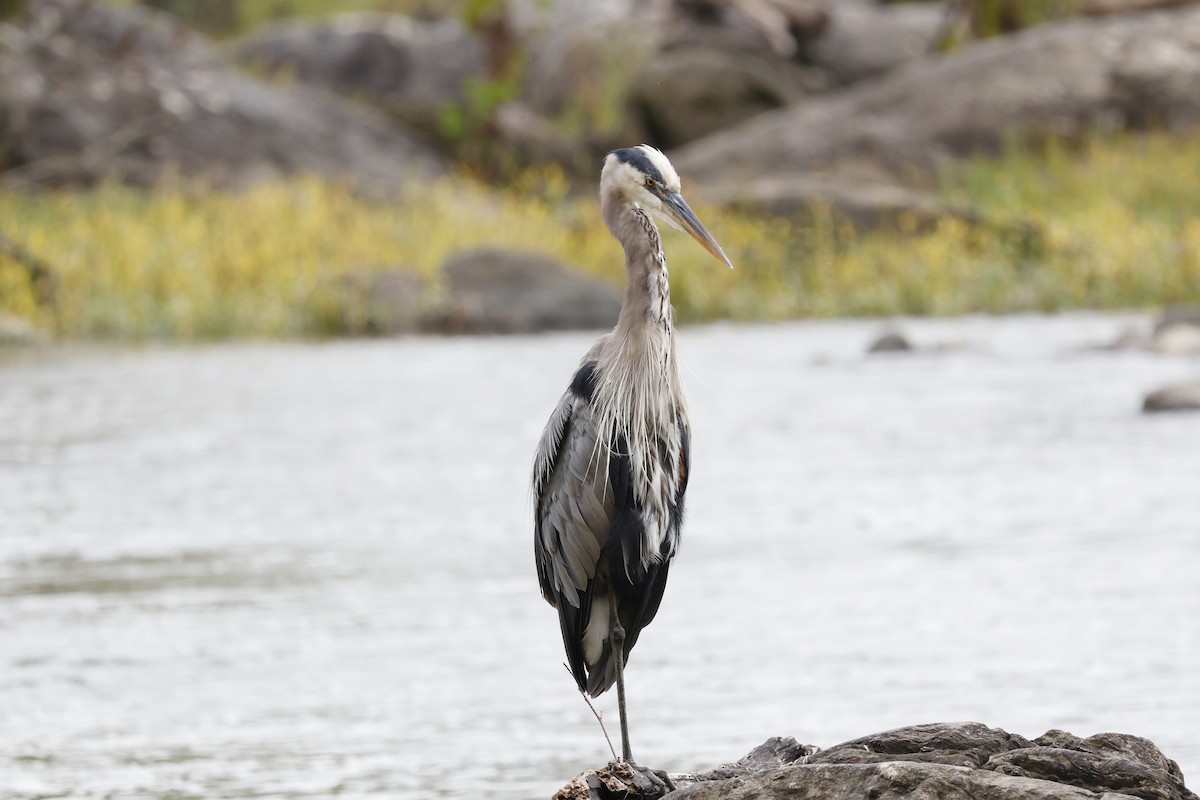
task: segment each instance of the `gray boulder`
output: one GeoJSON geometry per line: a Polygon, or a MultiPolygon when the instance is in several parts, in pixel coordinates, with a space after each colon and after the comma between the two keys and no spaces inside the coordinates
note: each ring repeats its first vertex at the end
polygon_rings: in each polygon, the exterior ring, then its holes
{"type": "Polygon", "coordinates": [[[672,160],[681,173],[709,187],[795,173],[825,172],[883,183],[931,183],[939,167],[953,159],[999,151],[1009,136],[1078,136],[1096,129],[1151,126],[1181,127],[1200,124],[1200,8],[1194,7],[1117,17],[1072,20],[974,44],[951,54],[922,57],[877,79],[826,96],[814,97],[696,141],[672,154],[672,160]]]}
{"type": "Polygon", "coordinates": [[[1143,412],[1150,413],[1176,411],[1200,411],[1200,381],[1166,387],[1152,392],[1145,397],[1143,403],[1143,412]]]}
{"type": "Polygon", "coordinates": [[[869,346],[867,352],[871,354],[909,352],[913,351],[915,347],[910,339],[902,333],[895,331],[888,331],[878,336],[869,346]]]}
{"type": "Polygon", "coordinates": [[[655,25],[657,50],[629,82],[627,104],[643,138],[662,148],[674,148],[770,110],[781,108],[810,94],[828,89],[829,81],[823,71],[800,61],[800,44],[818,35],[828,22],[828,4],[816,0],[677,0],[669,6],[671,13],[655,25]]]}
{"type": "Polygon", "coordinates": [[[1162,311],[1155,325],[1155,334],[1169,327],[1182,324],[1194,326],[1200,328],[1200,305],[1181,304],[1166,307],[1162,311]]]}
{"type": "Polygon", "coordinates": [[[668,776],[675,789],[668,792],[647,785],[621,784],[619,771],[614,766],[591,773],[605,779],[582,785],[592,793],[559,793],[561,800],[595,800],[599,798],[625,798],[686,800],[838,800],[845,798],[948,800],[1005,800],[1016,798],[1055,800],[1196,800],[1196,795],[1186,788],[1179,766],[1145,738],[1108,732],[1083,739],[1055,729],[1032,741],[1002,730],[968,722],[916,725],[853,740],[825,750],[783,739],[772,739],[738,762],[705,773],[668,776]]]}
{"type": "Polygon", "coordinates": [[[432,135],[440,135],[440,117],[447,107],[463,105],[468,80],[485,75],[485,48],[483,42],[456,19],[421,21],[397,14],[353,12],[318,21],[303,20],[283,22],[268,27],[235,44],[232,49],[237,60],[255,70],[364,99],[432,135]]]}
{"type": "Polygon", "coordinates": [[[887,6],[864,2],[847,2],[843,0],[832,7],[828,26],[809,45],[806,57],[809,62],[827,71],[836,85],[846,85],[882,74],[914,59],[936,51],[951,19],[951,11],[947,3],[935,2],[909,3],[887,6]]]}
{"type": "Polygon", "coordinates": [[[1152,351],[1161,355],[1178,356],[1200,355],[1200,325],[1183,322],[1174,322],[1156,328],[1148,346],[1152,351]]]}
{"type": "Polygon", "coordinates": [[[631,83],[629,102],[647,137],[662,148],[673,148],[723,129],[735,126],[750,118],[797,101],[806,95],[804,69],[766,51],[753,53],[703,46],[688,46],[667,50],[653,59],[631,83]]]}
{"type": "Polygon", "coordinates": [[[4,27],[0,43],[0,168],[10,184],[86,184],[107,178],[148,186],[170,175],[198,176],[218,187],[240,187],[256,181],[308,172],[377,193],[389,193],[410,179],[437,175],[445,168],[433,154],[386,118],[354,104],[302,87],[281,88],[239,73],[223,62],[202,38],[178,27],[168,16],[138,8],[65,0],[35,0],[22,24],[4,27]]]}
{"type": "Polygon", "coordinates": [[[610,328],[615,324],[621,305],[621,295],[612,285],[584,277],[543,255],[494,249],[483,249],[456,254],[442,266],[447,300],[425,316],[422,325],[426,330],[449,333],[522,333],[553,330],[610,328]]]}

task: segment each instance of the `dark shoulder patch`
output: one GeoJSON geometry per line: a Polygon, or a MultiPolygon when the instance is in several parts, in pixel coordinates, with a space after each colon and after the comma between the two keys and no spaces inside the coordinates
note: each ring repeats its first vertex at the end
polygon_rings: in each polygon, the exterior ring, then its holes
{"type": "Polygon", "coordinates": [[[595,374],[596,362],[590,361],[583,364],[573,376],[569,389],[576,396],[591,403],[596,385],[596,378],[595,374]]]}
{"type": "Polygon", "coordinates": [[[656,166],[652,163],[642,150],[635,148],[624,148],[612,151],[619,161],[630,165],[644,174],[660,183],[664,183],[663,176],[656,166]]]}

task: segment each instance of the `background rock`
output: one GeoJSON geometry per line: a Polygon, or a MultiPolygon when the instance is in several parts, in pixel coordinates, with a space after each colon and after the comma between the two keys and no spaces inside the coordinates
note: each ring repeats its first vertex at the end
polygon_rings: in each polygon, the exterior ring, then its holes
{"type": "Polygon", "coordinates": [[[1200,354],[1200,326],[1180,321],[1160,326],[1155,330],[1150,342],[1150,349],[1162,355],[1181,356],[1200,354]]]}
{"type": "Polygon", "coordinates": [[[1200,381],[1162,388],[1150,393],[1143,400],[1143,411],[1149,413],[1171,411],[1193,411],[1200,410],[1200,381]]]}
{"type": "Polygon", "coordinates": [[[424,22],[397,14],[353,12],[318,21],[290,21],[270,26],[234,45],[233,52],[240,62],[270,75],[283,76],[366,100],[431,135],[440,135],[440,116],[447,107],[464,103],[466,81],[484,75],[485,57],[484,44],[455,18],[424,22]]]}
{"type": "Polygon", "coordinates": [[[1200,8],[1193,8],[1102,19],[1076,19],[978,43],[948,55],[923,57],[878,79],[832,95],[814,98],[693,142],[671,156],[680,172],[703,184],[714,185],[796,173],[826,172],[886,183],[930,183],[940,166],[954,159],[998,151],[1011,135],[1076,137],[1095,130],[1148,125],[1181,126],[1200,124],[1200,8]]]}
{"type": "Polygon", "coordinates": [[[551,330],[610,328],[615,324],[621,305],[620,293],[608,284],[585,277],[542,255],[493,249],[482,249],[455,255],[442,266],[448,298],[442,306],[426,315],[422,323],[424,329],[447,333],[520,333],[551,330]]]}
{"type": "Polygon", "coordinates": [[[914,345],[903,333],[892,331],[882,334],[869,345],[868,354],[902,352],[908,352],[915,349],[914,345]]]}
{"type": "Polygon", "coordinates": [[[709,134],[738,124],[759,114],[791,104],[806,94],[800,69],[767,54],[750,54],[704,46],[689,46],[672,49],[657,56],[638,75],[631,85],[630,104],[648,139],[663,148],[674,148],[709,134]]]}
{"type": "Polygon", "coordinates": [[[819,37],[812,39],[805,54],[805,60],[827,71],[835,85],[846,85],[879,75],[914,59],[935,52],[951,20],[951,10],[945,2],[908,3],[886,6],[865,2],[847,2],[843,0],[830,8],[830,22],[819,37]]]}
{"type": "Polygon", "coordinates": [[[393,336],[417,331],[420,315],[423,286],[420,279],[409,271],[397,269],[364,269],[347,273],[321,289],[323,299],[328,300],[329,310],[323,316],[321,328],[324,332],[341,335],[393,336]]]}
{"type": "Polygon", "coordinates": [[[408,179],[437,174],[445,168],[432,153],[386,119],[354,104],[300,87],[280,88],[241,74],[224,63],[200,37],[186,32],[165,16],[140,9],[62,0],[37,0],[23,25],[5,27],[0,47],[0,169],[8,169],[7,181],[19,184],[85,185],[108,177],[139,185],[152,185],[173,174],[202,176],[207,184],[223,187],[308,172],[374,192],[391,192],[408,179]]]}
{"type": "MultiPolygon", "coordinates": [[[[698,187],[697,196],[707,203],[727,206],[756,214],[767,214],[795,219],[811,219],[816,207],[827,207],[847,219],[859,232],[889,225],[903,225],[906,231],[921,232],[930,230],[944,219],[956,219],[972,226],[989,224],[980,214],[972,210],[950,207],[930,192],[896,185],[857,180],[834,175],[804,174],[788,174],[780,176],[767,176],[746,181],[732,181],[710,187],[698,187]]],[[[1030,225],[1019,231],[1024,236],[1039,234],[1030,225]]]]}

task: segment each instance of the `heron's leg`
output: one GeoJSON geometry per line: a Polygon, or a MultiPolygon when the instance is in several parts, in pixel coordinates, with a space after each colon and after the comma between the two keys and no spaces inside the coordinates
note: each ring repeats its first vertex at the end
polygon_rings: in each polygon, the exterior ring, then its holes
{"type": "Polygon", "coordinates": [[[615,660],[616,670],[616,677],[622,746],[622,760],[633,763],[629,739],[623,670],[624,666],[624,651],[625,631],[620,622],[617,610],[617,604],[614,590],[610,581],[609,587],[610,613],[610,644],[612,656],[615,660]]]}

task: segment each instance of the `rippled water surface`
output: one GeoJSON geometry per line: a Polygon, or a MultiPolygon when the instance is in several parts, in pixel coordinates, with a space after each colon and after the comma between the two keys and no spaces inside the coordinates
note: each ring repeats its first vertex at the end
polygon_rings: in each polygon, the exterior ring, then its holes
{"type": "MultiPolygon", "coordinates": [[[[527,473],[541,426],[593,335],[165,349],[86,349],[0,355],[0,797],[543,797],[609,753],[564,667],[555,613],[540,599],[533,567],[527,473]]],[[[972,718],[1033,737],[1054,726],[1082,735],[1113,729],[1151,737],[1200,784],[1200,415],[1141,416],[1144,392],[1200,373],[1200,361],[1083,349],[1117,334],[1125,318],[1080,317],[912,322],[908,330],[943,353],[864,358],[876,322],[690,329],[682,333],[697,441],[684,545],[659,616],[640,640],[629,668],[633,744],[640,761],[671,770],[692,770],[735,758],[771,735],[825,745],[903,724],[972,718]]],[[[615,700],[606,694],[598,705],[615,726],[615,700]]]]}

